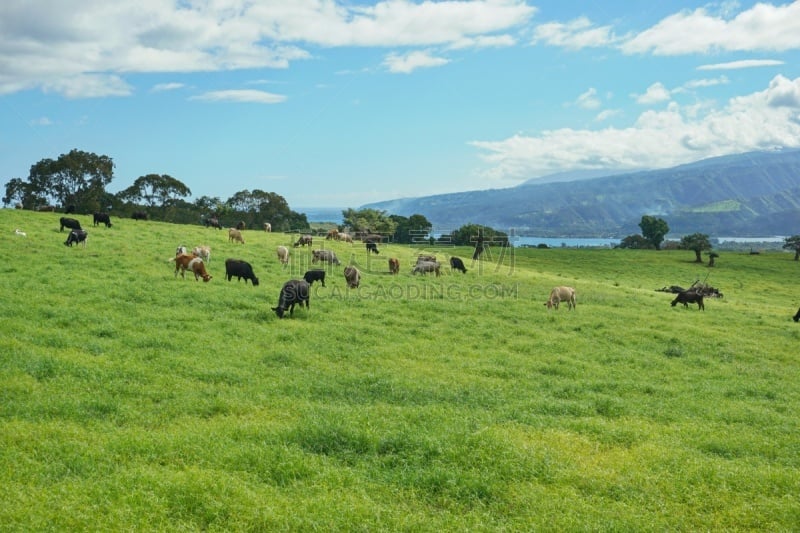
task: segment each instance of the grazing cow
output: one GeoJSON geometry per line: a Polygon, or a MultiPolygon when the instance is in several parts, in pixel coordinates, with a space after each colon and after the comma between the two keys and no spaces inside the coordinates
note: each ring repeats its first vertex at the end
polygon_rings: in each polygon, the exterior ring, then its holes
{"type": "Polygon", "coordinates": [[[337,265],[341,264],[336,255],[333,251],[329,250],[312,250],[312,263],[315,264],[318,262],[326,262],[330,264],[337,265]]]}
{"type": "Polygon", "coordinates": [[[464,275],[467,271],[462,260],[459,258],[454,256],[450,258],[450,263],[451,269],[456,270],[461,270],[464,275]]]}
{"type": "Polygon", "coordinates": [[[698,303],[698,310],[704,310],[703,294],[692,290],[688,290],[682,292],[677,295],[675,299],[671,302],[671,306],[675,307],[674,306],[679,303],[683,303],[684,307],[688,307],[688,303],[698,303]]]}
{"type": "Polygon", "coordinates": [[[245,229],[246,225],[244,221],[239,221],[236,225],[236,229],[240,230],[240,231],[245,229]]]}
{"type": "Polygon", "coordinates": [[[338,233],[339,235],[338,229],[329,229],[326,235],[326,240],[338,240],[338,233]]]}
{"type": "Polygon", "coordinates": [[[366,243],[369,242],[375,243],[379,243],[383,241],[383,236],[378,234],[368,234],[363,236],[361,240],[366,243]]]}
{"type": "Polygon", "coordinates": [[[360,272],[356,267],[352,266],[347,266],[344,270],[344,276],[346,281],[349,288],[358,288],[360,283],[360,272]]]}
{"type": "Polygon", "coordinates": [[[417,258],[417,263],[424,262],[436,262],[436,256],[432,255],[427,255],[419,254],[417,258]]]}
{"type": "Polygon", "coordinates": [[[78,220],[72,218],[64,217],[60,217],[60,231],[63,231],[64,227],[71,229],[78,230],[82,229],[80,224],[78,220]]]}
{"type": "Polygon", "coordinates": [[[211,217],[206,219],[205,219],[204,223],[206,227],[213,227],[218,229],[222,229],[222,226],[217,217],[211,217]]]}
{"type": "Polygon", "coordinates": [[[279,318],[283,318],[287,309],[292,316],[295,303],[302,307],[304,303],[308,311],[309,307],[310,286],[305,280],[289,280],[283,286],[280,293],[278,306],[271,308],[276,313],[279,318]]]}
{"type": "Polygon", "coordinates": [[[312,235],[308,234],[307,234],[300,236],[296,242],[294,243],[294,247],[303,246],[308,245],[309,247],[312,245],[313,239],[312,235]]]}
{"type": "Polygon", "coordinates": [[[793,317],[793,320],[796,322],[800,321],[800,307],[797,312],[793,317]]]}
{"type": "Polygon", "coordinates": [[[88,233],[86,231],[79,229],[74,229],[70,231],[67,239],[64,244],[70,247],[74,244],[83,243],[83,247],[85,248],[88,237],[88,233]]]}
{"type": "Polygon", "coordinates": [[[49,206],[38,206],[36,210],[40,212],[54,212],[55,210],[55,206],[51,206],[47,205],[49,206]]]}
{"type": "Polygon", "coordinates": [[[396,258],[390,258],[388,261],[389,266],[389,270],[391,274],[398,274],[400,269],[399,260],[396,258]]]}
{"type": "Polygon", "coordinates": [[[434,272],[437,277],[440,275],[440,263],[433,261],[419,261],[412,270],[412,274],[420,273],[424,275],[430,272],[434,272]]]}
{"type": "Polygon", "coordinates": [[[187,248],[186,246],[182,245],[181,245],[176,248],[176,252],[175,255],[177,256],[188,253],[187,248]]]}
{"type": "Polygon", "coordinates": [[[284,246],[278,246],[276,250],[278,259],[284,266],[288,264],[289,260],[289,250],[284,246]]]}
{"type": "Polygon", "coordinates": [[[265,233],[266,232],[271,232],[272,228],[271,223],[267,222],[266,221],[263,225],[265,233]]]}
{"type": "Polygon", "coordinates": [[[240,242],[241,244],[245,244],[245,242],[242,235],[240,230],[231,228],[229,230],[229,242],[240,242]]]}
{"type": "Polygon", "coordinates": [[[347,233],[346,233],[341,232],[337,234],[337,236],[336,240],[341,241],[343,241],[347,243],[353,243],[353,239],[351,235],[347,233]]]}
{"type": "Polygon", "coordinates": [[[256,277],[250,264],[242,260],[232,259],[230,258],[225,260],[226,276],[229,283],[234,275],[239,282],[244,277],[246,285],[248,279],[251,280],[253,286],[259,286],[259,279],[256,277]]]}
{"type": "Polygon", "coordinates": [[[132,213],[132,219],[137,220],[148,220],[148,216],[147,213],[141,211],[137,211],[132,213]]]}
{"type": "Polygon", "coordinates": [[[566,286],[557,286],[552,289],[548,301],[543,305],[546,305],[548,309],[554,308],[558,310],[560,302],[566,301],[568,305],[568,310],[576,309],[576,292],[574,288],[566,286]]]}
{"type": "Polygon", "coordinates": [[[377,244],[373,242],[366,242],[365,244],[367,252],[372,252],[379,255],[379,251],[377,247],[377,244]]]}
{"type": "Polygon", "coordinates": [[[312,269],[314,270],[309,270],[304,274],[303,278],[309,285],[313,285],[313,281],[320,281],[323,287],[325,287],[325,278],[326,274],[325,270],[319,269],[312,269]]]}
{"type": "Polygon", "coordinates": [[[196,280],[202,278],[204,282],[209,282],[213,277],[207,273],[205,266],[201,258],[195,256],[190,254],[180,254],[171,260],[175,261],[175,278],[179,272],[180,272],[183,279],[185,279],[185,271],[190,270],[193,272],[196,280]]]}
{"type": "Polygon", "coordinates": [[[93,215],[93,226],[96,226],[101,223],[106,225],[107,229],[112,226],[112,224],[108,213],[100,212],[95,212],[93,215]]]}
{"type": "Polygon", "coordinates": [[[203,259],[206,264],[210,263],[210,253],[211,251],[209,246],[197,246],[192,249],[192,254],[203,259]]]}

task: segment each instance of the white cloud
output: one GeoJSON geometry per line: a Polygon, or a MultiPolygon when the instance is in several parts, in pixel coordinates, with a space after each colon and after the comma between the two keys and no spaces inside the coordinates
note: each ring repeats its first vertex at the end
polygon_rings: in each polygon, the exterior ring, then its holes
{"type": "Polygon", "coordinates": [[[170,83],[166,83],[156,84],[151,90],[151,92],[158,92],[171,91],[179,89],[185,86],[183,83],[172,82],[170,83]]]}
{"type": "Polygon", "coordinates": [[[43,9],[41,3],[27,0],[3,0],[0,9],[0,95],[40,87],[75,98],[131,94],[131,90],[121,77],[130,72],[193,72],[264,68],[286,68],[294,61],[307,60],[313,56],[305,47],[431,47],[455,48],[512,46],[516,40],[507,32],[524,26],[537,10],[524,0],[466,0],[436,1],[386,0],[367,5],[339,0],[304,1],[262,0],[255,2],[220,0],[209,2],[178,2],[158,0],[60,0],[43,9]]]}
{"type": "Polygon", "coordinates": [[[722,63],[703,65],[697,67],[697,70],[729,70],[749,68],[769,66],[779,66],[784,64],[784,61],[774,60],[760,60],[753,59],[749,60],[741,60],[722,63]]]}
{"type": "Polygon", "coordinates": [[[721,76],[717,78],[710,78],[705,79],[691,80],[687,82],[683,85],[683,88],[688,89],[700,88],[705,87],[709,87],[727,84],[731,81],[725,76],[721,76]]]}
{"type": "Polygon", "coordinates": [[[28,123],[32,126],[48,126],[53,125],[53,122],[47,117],[40,117],[31,121],[28,123]]]}
{"type": "Polygon", "coordinates": [[[644,53],[651,53],[655,55],[675,55],[729,51],[782,51],[800,48],[800,2],[794,2],[784,5],[776,6],[764,3],[758,3],[751,8],[741,12],[732,18],[725,18],[725,15],[713,15],[705,8],[699,8],[693,11],[683,11],[665,18],[654,26],[625,41],[621,46],[622,51],[629,54],[644,53]]]}
{"type": "Polygon", "coordinates": [[[578,97],[575,103],[580,107],[586,109],[596,109],[600,107],[601,103],[597,96],[597,92],[595,88],[590,88],[578,97]]]}
{"type": "Polygon", "coordinates": [[[622,113],[622,111],[617,109],[611,109],[607,110],[603,110],[594,118],[595,122],[602,122],[614,117],[622,113]]]}
{"type": "Polygon", "coordinates": [[[670,100],[670,92],[661,82],[656,82],[647,88],[646,92],[641,95],[634,95],[638,104],[649,105],[670,100]]]}
{"type": "Polygon", "coordinates": [[[255,90],[223,90],[221,91],[214,91],[191,97],[190,100],[221,102],[253,103],[268,104],[275,104],[285,102],[286,96],[255,90]]]}
{"type": "Polygon", "coordinates": [[[433,56],[429,52],[421,51],[415,51],[402,55],[390,54],[385,58],[383,64],[391,72],[408,74],[419,68],[428,68],[441,66],[450,62],[447,59],[433,56]]]}
{"type": "Polygon", "coordinates": [[[598,47],[609,46],[618,40],[610,26],[595,27],[587,17],[581,17],[567,23],[557,23],[557,22],[541,24],[534,29],[533,43],[536,44],[541,42],[552,46],[558,46],[573,49],[579,49],[589,47],[598,47]]]}
{"type": "Polygon", "coordinates": [[[714,156],[780,147],[800,147],[800,78],[792,80],[777,75],[764,91],[732,99],[723,107],[682,107],[673,101],[662,111],[649,110],[642,113],[632,125],[626,128],[609,128],[598,130],[577,130],[569,128],[545,131],[537,136],[516,135],[501,141],[475,141],[470,143],[482,152],[482,156],[490,166],[486,174],[489,178],[514,182],[566,169],[626,169],[666,167],[714,156]]]}

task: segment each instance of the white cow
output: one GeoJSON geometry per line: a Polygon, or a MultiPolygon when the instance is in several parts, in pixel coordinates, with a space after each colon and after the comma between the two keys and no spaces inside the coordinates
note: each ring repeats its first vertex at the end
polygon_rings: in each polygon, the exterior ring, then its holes
{"type": "Polygon", "coordinates": [[[574,288],[566,286],[557,286],[552,289],[548,300],[545,304],[549,310],[554,307],[557,311],[560,302],[565,301],[567,302],[569,310],[576,308],[576,292],[574,288]]]}

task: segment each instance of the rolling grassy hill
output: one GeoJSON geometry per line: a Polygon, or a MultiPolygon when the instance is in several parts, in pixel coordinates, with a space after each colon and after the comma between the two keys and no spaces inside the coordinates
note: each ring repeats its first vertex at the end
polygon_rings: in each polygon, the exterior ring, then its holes
{"type": "MultiPolygon", "coordinates": [[[[411,262],[422,249],[388,244],[370,258],[361,246],[314,240],[364,271],[360,290],[347,290],[339,266],[328,271],[327,287],[313,286],[310,308],[280,321],[271,310],[283,280],[303,275],[311,251],[292,247],[292,268],[279,266],[274,247],[291,243],[296,236],[245,230],[246,245],[228,243],[224,232],[201,227],[115,219],[113,228],[90,228],[87,248],[64,247],[57,214],[0,210],[0,297],[0,483],[3,488],[0,521],[4,530],[424,531],[505,530],[793,530],[800,521],[799,325],[789,319],[800,304],[800,292],[793,283],[800,267],[788,253],[721,254],[714,269],[692,263],[693,252],[552,249],[490,250],[483,262],[439,278],[410,275],[411,262]],[[176,279],[169,259],[178,245],[211,245],[210,283],[176,279]],[[653,289],[706,278],[726,296],[706,303],[706,312],[669,306],[671,296],[653,289]],[[260,279],[259,287],[224,280],[225,257],[249,260],[260,279]],[[576,286],[578,310],[547,311],[543,304],[552,285],[576,286]],[[390,277],[386,259],[398,256],[402,273],[390,277]]],[[[465,248],[431,248],[438,257],[470,256],[465,248]]]]}

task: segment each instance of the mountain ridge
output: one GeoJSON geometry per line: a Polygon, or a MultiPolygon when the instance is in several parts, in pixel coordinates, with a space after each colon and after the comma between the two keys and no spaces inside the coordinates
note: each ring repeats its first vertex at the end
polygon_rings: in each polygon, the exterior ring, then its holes
{"type": "Polygon", "coordinates": [[[459,227],[468,223],[482,224],[503,230],[513,228],[516,232],[545,237],[620,237],[640,232],[638,224],[644,214],[666,219],[672,233],[700,233],[741,237],[800,233],[800,149],[743,153],[706,159],[665,169],[636,171],[580,180],[538,182],[531,180],[510,188],[469,191],[375,202],[361,206],[404,216],[421,213],[436,226],[459,227]]]}

